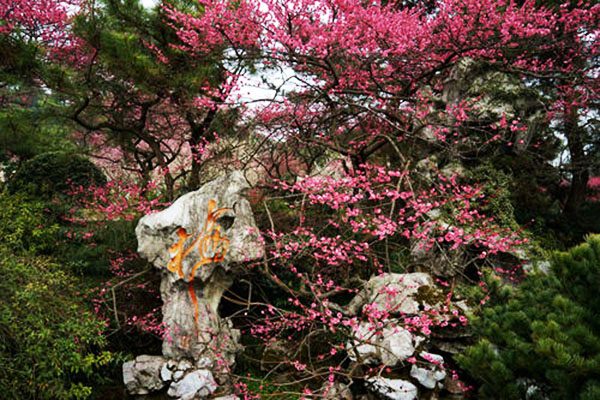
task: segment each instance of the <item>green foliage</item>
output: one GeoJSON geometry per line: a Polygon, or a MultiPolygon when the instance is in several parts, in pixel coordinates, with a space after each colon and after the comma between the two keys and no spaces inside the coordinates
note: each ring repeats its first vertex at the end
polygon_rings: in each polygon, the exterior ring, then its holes
{"type": "Polygon", "coordinates": [[[3,398],[25,399],[29,398],[52,399],[86,398],[92,393],[91,383],[101,377],[96,371],[115,359],[113,354],[99,350],[104,344],[102,333],[106,323],[100,321],[88,310],[79,293],[83,285],[70,274],[70,269],[57,265],[39,254],[56,254],[61,228],[50,221],[44,201],[29,198],[21,192],[11,195],[5,192],[0,194],[0,294],[0,386],[3,398]]]}
{"type": "MultiPolygon", "coordinates": [[[[74,233],[69,239],[61,243],[58,257],[75,272],[88,276],[112,277],[112,273],[108,270],[109,260],[112,254],[121,253],[136,252],[137,244],[135,233],[135,229],[138,219],[130,221],[123,220],[109,221],[99,226],[91,223],[84,227],[68,227],[63,230],[74,233]],[[83,238],[81,234],[89,232],[94,234],[90,239],[83,238]]],[[[136,260],[139,271],[148,264],[144,261],[136,260]]]]}
{"type": "Polygon", "coordinates": [[[514,213],[514,208],[510,200],[511,194],[511,176],[499,170],[489,163],[485,163],[469,172],[470,178],[481,185],[482,192],[485,196],[483,200],[483,204],[480,208],[486,215],[493,216],[496,223],[503,227],[507,227],[517,231],[519,227],[515,220],[514,213]]]}
{"type": "Polygon", "coordinates": [[[280,400],[297,400],[303,398],[298,390],[298,394],[289,392],[285,385],[279,384],[268,379],[264,379],[248,375],[248,377],[240,380],[243,385],[247,388],[248,393],[256,394],[261,396],[261,398],[270,398],[280,400]]]}
{"type": "Polygon", "coordinates": [[[92,184],[101,185],[107,183],[104,175],[94,164],[84,157],[74,154],[63,152],[47,152],[39,155],[25,162],[17,171],[8,184],[8,188],[11,193],[21,192],[47,199],[59,194],[67,194],[72,185],[86,187],[92,184]]]}
{"type": "Polygon", "coordinates": [[[20,161],[29,159],[41,153],[76,148],[71,142],[65,139],[67,127],[63,123],[59,124],[54,116],[50,115],[51,111],[50,107],[51,103],[50,98],[42,94],[32,95],[31,104],[26,107],[20,104],[11,104],[0,108],[0,147],[3,151],[0,155],[0,163],[6,163],[11,157],[15,157],[20,161]]]}
{"type": "Polygon", "coordinates": [[[44,213],[45,205],[42,201],[28,199],[22,194],[16,194],[11,196],[6,193],[0,193],[0,235],[1,241],[5,247],[15,253],[29,252],[33,254],[40,253],[47,253],[53,249],[58,238],[59,226],[50,222],[44,213]]]}
{"type": "Polygon", "coordinates": [[[479,394],[481,398],[515,399],[530,398],[571,399],[597,399],[600,392],[600,324],[597,317],[600,301],[596,290],[600,282],[600,236],[590,236],[585,243],[566,252],[557,253],[553,256],[551,269],[546,273],[539,272],[528,275],[517,288],[503,287],[498,280],[490,281],[487,287],[493,301],[474,322],[474,326],[481,339],[477,344],[468,348],[464,354],[457,356],[457,361],[479,384],[479,394]]]}
{"type": "Polygon", "coordinates": [[[78,282],[61,267],[42,257],[27,256],[17,257],[4,245],[0,245],[0,299],[0,384],[3,399],[78,399],[87,397],[92,393],[91,385],[98,370],[116,360],[112,353],[99,351],[106,342],[102,334],[105,324],[97,319],[92,313],[86,310],[77,290],[78,282]]]}
{"type": "Polygon", "coordinates": [[[38,45],[32,40],[28,40],[21,35],[3,35],[0,39],[0,53],[4,54],[0,65],[0,81],[14,86],[26,82],[31,82],[34,72],[39,69],[38,45]]]}

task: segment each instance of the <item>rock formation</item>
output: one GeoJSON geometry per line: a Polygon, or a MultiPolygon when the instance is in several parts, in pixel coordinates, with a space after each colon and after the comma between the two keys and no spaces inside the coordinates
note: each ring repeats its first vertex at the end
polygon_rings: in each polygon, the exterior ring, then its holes
{"type": "MultiPolygon", "coordinates": [[[[448,353],[453,353],[454,341],[445,337],[450,334],[461,336],[461,326],[437,330],[435,342],[429,337],[402,327],[404,318],[420,315],[426,310],[432,310],[438,314],[444,310],[452,316],[452,311],[463,313],[468,311],[468,307],[464,301],[448,303],[443,291],[434,283],[434,279],[427,273],[388,273],[371,278],[347,306],[340,308],[348,315],[360,315],[366,311],[378,313],[386,313],[388,318],[360,322],[354,327],[353,338],[346,346],[350,360],[367,364],[394,367],[413,363],[405,379],[392,379],[380,376],[368,379],[365,383],[368,389],[382,399],[397,400],[412,400],[421,395],[428,396],[443,389],[453,395],[450,389],[453,382],[449,382],[443,356],[423,350],[428,349],[436,349],[448,353]]],[[[462,391],[458,387],[458,396],[450,398],[461,398],[462,391]]]]}
{"type": "Polygon", "coordinates": [[[236,264],[261,258],[264,252],[249,202],[244,196],[249,187],[241,172],[236,171],[206,184],[198,190],[182,196],[166,209],[158,213],[144,216],[137,225],[138,252],[162,272],[161,288],[163,323],[167,333],[163,342],[163,357],[154,357],[151,363],[142,356],[124,365],[124,380],[130,393],[141,394],[170,385],[168,394],[177,398],[190,398],[208,396],[216,390],[218,382],[226,381],[227,370],[234,363],[236,353],[240,351],[239,340],[239,331],[233,328],[230,321],[219,316],[218,308],[222,295],[233,283],[236,264]]]}

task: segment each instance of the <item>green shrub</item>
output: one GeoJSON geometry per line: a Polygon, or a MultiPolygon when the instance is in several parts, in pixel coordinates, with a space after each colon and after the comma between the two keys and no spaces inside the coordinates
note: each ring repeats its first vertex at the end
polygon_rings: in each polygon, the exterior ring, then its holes
{"type": "Polygon", "coordinates": [[[44,212],[46,204],[38,200],[27,199],[23,194],[8,195],[7,193],[0,193],[0,242],[14,252],[47,253],[55,248],[58,237],[58,233],[59,229],[58,225],[51,222],[44,212]]]}
{"type": "Polygon", "coordinates": [[[99,351],[106,343],[102,332],[105,326],[104,322],[98,320],[92,312],[86,310],[77,288],[78,282],[64,269],[45,258],[37,256],[15,256],[5,246],[0,245],[0,349],[0,381],[1,397],[8,399],[68,399],[89,397],[92,392],[92,383],[99,378],[98,371],[114,360],[114,354],[99,351]]]}
{"type": "Polygon", "coordinates": [[[71,190],[71,185],[76,186],[105,185],[106,177],[94,164],[84,157],[75,154],[64,152],[49,152],[38,155],[23,163],[8,183],[8,189],[11,193],[22,192],[34,196],[48,199],[61,194],[66,194],[71,190]]]}
{"type": "Polygon", "coordinates": [[[518,230],[520,226],[516,223],[514,214],[515,210],[511,201],[511,176],[505,173],[488,163],[486,163],[469,171],[470,178],[481,186],[482,192],[485,196],[478,204],[481,211],[486,215],[494,217],[494,221],[503,227],[510,228],[514,230],[518,230]]]}
{"type": "Polygon", "coordinates": [[[550,272],[529,274],[517,288],[502,287],[497,280],[488,285],[494,300],[478,319],[474,321],[474,326],[481,339],[477,344],[469,348],[456,359],[478,384],[480,398],[503,399],[600,399],[600,321],[598,317],[600,298],[597,293],[600,282],[600,236],[589,236],[585,243],[566,252],[556,253],[553,258],[550,272]]]}
{"type": "MultiPolygon", "coordinates": [[[[107,221],[100,225],[92,223],[82,227],[72,226],[65,227],[63,231],[73,233],[70,238],[61,242],[58,247],[59,251],[58,257],[65,265],[70,266],[73,271],[88,277],[114,277],[109,269],[110,261],[117,254],[122,253],[127,254],[136,252],[137,246],[135,231],[137,220],[130,221],[122,220],[107,221]],[[82,237],[82,233],[94,233],[90,240],[82,237]]],[[[135,264],[140,270],[146,266],[147,262],[143,260],[136,260],[135,264]]]]}

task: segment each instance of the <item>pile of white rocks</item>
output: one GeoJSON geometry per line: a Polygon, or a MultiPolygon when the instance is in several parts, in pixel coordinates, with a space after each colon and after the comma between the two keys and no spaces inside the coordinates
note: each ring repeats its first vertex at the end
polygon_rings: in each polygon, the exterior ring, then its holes
{"type": "MultiPolygon", "coordinates": [[[[444,296],[434,283],[432,277],[425,273],[389,274],[375,277],[368,281],[362,289],[344,310],[347,315],[356,315],[366,310],[385,312],[389,319],[378,320],[371,322],[362,322],[353,329],[354,340],[349,341],[346,346],[350,359],[355,362],[392,367],[407,364],[409,359],[412,364],[409,375],[406,379],[393,379],[385,377],[373,377],[366,381],[367,387],[381,399],[398,400],[409,400],[418,399],[420,394],[429,391],[440,392],[443,388],[456,398],[462,397],[462,390],[447,374],[442,355],[430,353],[421,349],[431,347],[426,337],[403,328],[402,318],[418,315],[426,309],[439,311],[444,306],[444,296]]],[[[453,304],[451,310],[457,310],[462,313],[468,310],[466,303],[458,302],[453,304]]]]}

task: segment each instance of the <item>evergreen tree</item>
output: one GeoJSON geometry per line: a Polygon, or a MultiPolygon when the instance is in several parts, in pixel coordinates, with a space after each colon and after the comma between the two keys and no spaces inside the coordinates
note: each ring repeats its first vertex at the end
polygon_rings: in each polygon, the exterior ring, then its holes
{"type": "Polygon", "coordinates": [[[464,354],[457,357],[458,363],[478,382],[480,398],[495,399],[546,398],[553,399],[600,399],[600,322],[598,318],[600,299],[597,295],[597,288],[600,283],[600,235],[587,237],[586,242],[566,252],[557,253],[553,256],[550,270],[546,272],[539,271],[528,275],[517,288],[502,287],[498,280],[490,282],[493,302],[474,323],[476,330],[481,336],[479,343],[468,348],[464,354]]]}
{"type": "Polygon", "coordinates": [[[75,31],[85,42],[87,58],[70,66],[64,73],[55,75],[51,85],[57,92],[62,93],[71,105],[68,116],[84,129],[82,140],[93,148],[96,154],[111,163],[124,163],[125,169],[139,173],[147,181],[158,169],[163,175],[168,197],[172,199],[175,182],[181,180],[191,189],[199,187],[202,150],[206,144],[215,140],[214,131],[219,127],[218,135],[226,135],[222,128],[224,119],[230,122],[235,110],[222,106],[230,88],[230,79],[243,66],[225,57],[226,46],[216,45],[199,54],[190,54],[180,49],[185,45],[178,36],[176,22],[169,20],[168,10],[184,10],[191,15],[200,16],[203,11],[199,3],[188,1],[166,1],[152,10],[146,9],[136,0],[106,0],[94,8],[80,14],[77,19],[75,31]],[[183,159],[190,165],[180,166],[183,159]]]}

